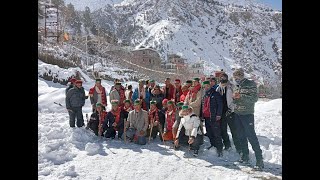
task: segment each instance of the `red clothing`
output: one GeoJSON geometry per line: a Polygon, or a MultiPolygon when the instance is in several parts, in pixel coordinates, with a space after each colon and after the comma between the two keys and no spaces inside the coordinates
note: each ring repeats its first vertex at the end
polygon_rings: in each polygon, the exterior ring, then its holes
{"type": "Polygon", "coordinates": [[[167,109],[165,116],[166,122],[166,130],[168,131],[172,131],[172,127],[175,121],[175,110],[170,111],[170,113],[167,109]]]}
{"type": "Polygon", "coordinates": [[[188,91],[186,91],[182,92],[182,95],[180,97],[180,102],[184,102],[186,97],[188,93],[188,91]]]}
{"type": "MultiPolygon", "coordinates": [[[[102,96],[101,101],[102,101],[101,103],[106,106],[107,106],[107,101],[105,88],[102,86],[98,89],[101,91],[101,98],[102,96]]],[[[93,93],[96,92],[98,94],[95,89],[96,88],[96,84],[94,87],[90,88],[89,92],[89,96],[91,97],[95,94],[93,93]]],[[[93,105],[95,105],[94,103],[93,105]]]]}
{"type": "Polygon", "coordinates": [[[203,112],[203,117],[207,118],[210,117],[210,113],[211,115],[210,110],[210,95],[209,97],[205,97],[204,101],[203,112]]]}

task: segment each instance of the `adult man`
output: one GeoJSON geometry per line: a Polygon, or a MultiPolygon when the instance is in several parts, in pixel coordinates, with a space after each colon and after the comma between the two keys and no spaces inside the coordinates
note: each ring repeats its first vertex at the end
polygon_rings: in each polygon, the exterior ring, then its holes
{"type": "Polygon", "coordinates": [[[75,127],[75,119],[77,119],[77,127],[82,127],[84,124],[83,116],[82,111],[82,107],[84,106],[86,97],[85,96],[85,92],[83,87],[82,86],[82,81],[80,80],[78,80],[75,82],[76,86],[72,88],[67,92],[66,99],[66,109],[68,110],[69,116],[69,123],[70,127],[75,127]]]}
{"type": "Polygon", "coordinates": [[[90,100],[92,107],[92,111],[94,112],[96,107],[95,106],[98,102],[102,104],[102,108],[105,110],[106,105],[107,107],[107,100],[105,88],[101,85],[101,79],[99,78],[97,78],[95,84],[95,86],[90,89],[89,92],[90,100]]]}
{"type": "Polygon", "coordinates": [[[120,82],[116,82],[114,88],[111,92],[109,96],[110,98],[110,103],[113,100],[117,100],[119,107],[122,107],[123,106],[123,102],[125,99],[125,93],[123,89],[121,88],[121,84],[120,82]]]}
{"type": "Polygon", "coordinates": [[[108,113],[103,124],[103,130],[106,131],[105,136],[106,138],[110,138],[114,139],[116,135],[116,131],[118,131],[118,138],[121,138],[123,131],[124,128],[123,123],[123,118],[121,118],[121,109],[118,105],[119,103],[117,99],[111,101],[112,108],[108,113]]]}
{"type": "Polygon", "coordinates": [[[152,139],[155,139],[159,131],[160,135],[160,139],[162,140],[162,137],[161,137],[163,130],[162,132],[162,128],[164,125],[165,121],[165,117],[163,113],[157,108],[156,104],[157,102],[153,100],[151,101],[150,102],[150,109],[148,113],[148,118],[150,127],[148,128],[147,133],[147,138],[148,136],[149,138],[151,129],[152,129],[151,135],[152,139]]]}
{"type": "Polygon", "coordinates": [[[129,124],[129,128],[126,132],[126,136],[131,140],[136,143],[140,145],[145,145],[146,143],[146,131],[148,127],[148,112],[142,109],[141,106],[141,101],[139,100],[135,100],[134,103],[134,110],[129,112],[128,117],[129,124]]]}
{"type": "MultiPolygon", "coordinates": [[[[177,134],[177,131],[181,121],[180,110],[181,112],[182,107],[184,104],[184,102],[178,102],[176,105],[175,121],[172,128],[172,134],[175,135],[177,134]]],[[[174,135],[174,139],[175,141],[175,137],[174,135]]]]}
{"type": "Polygon", "coordinates": [[[67,94],[67,93],[71,88],[75,87],[75,83],[76,79],[75,78],[71,78],[69,81],[70,83],[68,87],[66,89],[65,94],[67,94]]]}
{"type": "Polygon", "coordinates": [[[222,99],[221,95],[217,92],[216,93],[215,88],[212,88],[209,81],[204,81],[202,84],[204,87],[205,92],[204,95],[202,102],[203,103],[202,107],[202,116],[205,120],[205,125],[207,132],[207,136],[208,136],[210,140],[211,146],[206,149],[209,149],[214,146],[217,148],[217,153],[219,157],[223,155],[222,152],[223,144],[222,146],[221,130],[221,126],[222,104],[222,99]]]}
{"type": "Polygon", "coordinates": [[[200,121],[199,117],[194,114],[192,109],[193,108],[187,105],[183,105],[182,108],[180,115],[183,116],[179,125],[178,132],[177,130],[176,140],[174,141],[175,147],[175,149],[178,149],[180,144],[190,145],[191,150],[194,150],[193,156],[198,156],[198,151],[200,147],[201,137],[200,137],[202,134],[199,128],[200,122],[200,121]],[[181,130],[184,128],[184,131],[181,130]]]}
{"type": "Polygon", "coordinates": [[[221,133],[223,141],[224,147],[225,145],[225,150],[229,149],[231,146],[228,133],[227,132],[227,126],[229,126],[232,136],[233,141],[237,152],[240,154],[241,150],[238,138],[237,139],[236,127],[234,123],[235,119],[234,118],[234,105],[232,96],[233,94],[233,90],[232,85],[228,79],[228,75],[224,73],[222,73],[220,78],[220,82],[216,90],[218,92],[222,95],[222,100],[223,108],[221,122],[221,133]]]}
{"type": "Polygon", "coordinates": [[[173,97],[176,103],[179,102],[180,102],[180,97],[182,94],[181,84],[180,79],[175,79],[174,88],[175,86],[174,90],[173,97]]]}
{"type": "Polygon", "coordinates": [[[102,109],[102,104],[98,102],[96,105],[96,107],[95,112],[91,114],[90,119],[90,121],[88,123],[88,128],[90,128],[94,132],[97,137],[99,134],[102,135],[103,130],[102,127],[104,121],[107,114],[105,110],[102,109]],[[99,127],[100,129],[100,133],[99,132],[99,127]],[[98,126],[100,125],[101,127],[98,126]]]}
{"type": "Polygon", "coordinates": [[[256,165],[254,168],[258,170],[263,170],[264,166],[262,154],[262,150],[260,149],[260,145],[254,129],[254,106],[258,99],[257,87],[255,82],[244,77],[244,73],[243,69],[236,69],[233,74],[234,79],[238,88],[234,93],[233,96],[235,107],[234,111],[235,115],[235,120],[237,128],[238,135],[241,147],[242,153],[241,157],[239,161],[247,163],[249,160],[249,156],[248,141],[249,141],[255,153],[256,161],[256,165]]]}
{"type": "Polygon", "coordinates": [[[134,102],[136,100],[140,100],[143,109],[146,111],[149,109],[150,97],[150,95],[148,91],[146,91],[145,87],[144,89],[144,84],[142,79],[141,78],[138,82],[139,84],[138,88],[135,89],[132,96],[132,101],[134,102]]]}
{"type": "Polygon", "coordinates": [[[200,79],[198,78],[194,78],[193,80],[193,84],[188,93],[184,101],[186,105],[188,105],[193,108],[194,113],[199,117],[200,117],[201,98],[201,93],[202,95],[201,88],[201,84],[199,83],[200,79]]]}
{"type": "Polygon", "coordinates": [[[162,90],[163,93],[165,98],[169,100],[173,99],[174,97],[174,87],[171,83],[170,81],[172,80],[170,78],[166,78],[165,81],[165,85],[162,90]]]}
{"type": "Polygon", "coordinates": [[[158,109],[162,109],[163,105],[162,107],[162,102],[164,98],[164,95],[160,89],[160,86],[158,85],[156,85],[151,92],[151,94],[150,99],[155,101],[157,102],[156,104],[158,109]]]}

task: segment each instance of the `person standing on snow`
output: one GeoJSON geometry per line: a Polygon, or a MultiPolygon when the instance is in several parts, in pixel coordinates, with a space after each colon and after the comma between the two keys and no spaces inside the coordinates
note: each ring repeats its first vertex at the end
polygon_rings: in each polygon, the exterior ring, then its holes
{"type": "Polygon", "coordinates": [[[77,118],[76,126],[77,124],[77,127],[81,127],[84,125],[84,121],[83,117],[82,108],[84,106],[86,97],[85,94],[84,88],[82,86],[82,82],[81,80],[77,80],[75,83],[76,85],[67,92],[66,99],[66,109],[68,110],[69,116],[69,123],[70,127],[75,127],[75,122],[77,118]]]}
{"type": "Polygon", "coordinates": [[[221,122],[221,133],[223,141],[224,147],[225,145],[225,150],[228,150],[231,146],[231,145],[227,131],[227,127],[229,126],[232,136],[233,141],[237,152],[240,154],[241,150],[239,142],[236,131],[237,130],[234,121],[235,121],[234,116],[234,105],[232,96],[233,94],[233,86],[228,79],[228,75],[224,73],[223,73],[220,78],[220,82],[216,90],[216,91],[220,93],[222,97],[222,101],[223,107],[221,122]]]}
{"type": "Polygon", "coordinates": [[[74,78],[72,78],[69,80],[70,84],[66,89],[65,94],[67,94],[67,93],[71,88],[75,87],[75,83],[76,79],[74,78]]]}
{"type": "Polygon", "coordinates": [[[107,100],[105,88],[101,85],[101,79],[97,78],[96,81],[95,86],[90,89],[89,92],[90,100],[92,107],[92,111],[94,112],[96,107],[95,106],[98,102],[102,104],[103,105],[102,109],[103,107],[104,111],[107,105],[107,100]]]}
{"type": "Polygon", "coordinates": [[[217,148],[217,152],[218,156],[219,157],[223,155],[222,152],[223,147],[221,135],[221,126],[222,104],[222,99],[221,95],[217,92],[215,90],[215,86],[211,87],[210,81],[204,81],[202,84],[205,90],[202,102],[202,116],[205,120],[205,125],[207,132],[207,136],[209,137],[211,146],[206,149],[209,149],[214,146],[217,148]]]}
{"type": "Polygon", "coordinates": [[[111,92],[109,96],[110,98],[110,103],[113,100],[117,100],[119,107],[122,107],[123,106],[123,102],[125,99],[125,93],[123,89],[121,88],[121,84],[122,83],[118,82],[116,83],[115,84],[114,88],[111,92]]]}
{"type": "Polygon", "coordinates": [[[241,158],[240,158],[239,162],[244,163],[248,163],[249,159],[249,155],[248,142],[249,141],[255,153],[256,160],[256,164],[253,169],[262,170],[264,167],[262,152],[254,127],[254,108],[255,104],[258,100],[258,95],[257,86],[255,82],[244,77],[244,69],[236,69],[233,74],[233,77],[236,83],[237,88],[234,93],[233,96],[235,107],[234,109],[236,126],[242,152],[241,158]]]}

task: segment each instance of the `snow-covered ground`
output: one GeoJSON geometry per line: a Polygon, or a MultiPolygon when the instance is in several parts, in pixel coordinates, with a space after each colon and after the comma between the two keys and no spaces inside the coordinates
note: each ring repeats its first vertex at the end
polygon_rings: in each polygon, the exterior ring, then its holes
{"type": "MultiPolygon", "coordinates": [[[[224,152],[223,158],[218,158],[214,148],[208,151],[203,149],[210,144],[205,136],[205,142],[201,149],[198,158],[191,157],[185,148],[180,151],[175,151],[168,145],[173,146],[170,142],[165,145],[158,139],[146,145],[142,146],[130,143],[125,144],[123,141],[101,139],[97,137],[91,132],[82,128],[70,128],[68,122],[68,115],[65,109],[53,103],[56,102],[64,105],[65,91],[66,86],[46,81],[39,77],[38,82],[39,97],[38,95],[38,175],[39,179],[81,179],[94,180],[98,179],[102,180],[117,179],[177,179],[224,179],[228,180],[233,179],[260,179],[263,177],[275,177],[282,180],[282,99],[278,99],[269,101],[259,101],[256,103],[255,122],[256,131],[259,139],[264,158],[265,166],[265,172],[257,172],[249,173],[241,170],[232,163],[239,158],[234,149],[228,152],[224,152]]],[[[90,102],[86,99],[86,104],[83,109],[83,113],[90,116],[91,112],[90,102]]],[[[94,86],[94,80],[83,83],[87,94],[90,87],[94,86]]],[[[255,160],[251,145],[250,147],[251,164],[255,164],[255,160]]],[[[110,82],[102,81],[108,92],[111,86],[110,82]]]]}

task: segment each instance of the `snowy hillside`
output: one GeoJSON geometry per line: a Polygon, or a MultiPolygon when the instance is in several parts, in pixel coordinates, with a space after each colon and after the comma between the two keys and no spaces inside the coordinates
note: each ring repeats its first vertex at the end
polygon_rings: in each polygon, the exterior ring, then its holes
{"type": "MultiPolygon", "coordinates": [[[[55,102],[65,105],[65,86],[50,81],[46,81],[39,77],[38,80],[38,176],[40,180],[51,179],[72,179],[70,178],[85,180],[132,179],[203,179],[207,180],[212,179],[228,180],[239,179],[256,179],[267,178],[282,179],[282,100],[278,99],[270,101],[257,101],[255,109],[255,124],[256,130],[264,156],[265,168],[265,172],[247,172],[245,167],[241,170],[233,164],[239,157],[235,150],[225,151],[223,157],[218,158],[214,149],[204,151],[204,147],[209,146],[209,142],[206,136],[204,146],[201,146],[198,158],[191,157],[185,147],[180,151],[175,151],[171,148],[172,144],[169,142],[165,145],[157,139],[149,144],[143,146],[139,146],[131,143],[124,144],[122,141],[101,139],[97,137],[91,132],[82,128],[70,128],[68,122],[68,115],[66,109],[54,103],[55,102]]],[[[91,112],[90,100],[86,100],[86,103],[83,109],[83,113],[90,116],[91,112]]],[[[88,79],[83,85],[86,92],[95,84],[93,80],[88,79]]],[[[103,80],[102,85],[106,87],[108,93],[113,82],[103,80]]],[[[54,67],[39,61],[39,66],[54,70],[54,67]]],[[[255,160],[251,146],[249,146],[250,152],[251,163],[255,165],[255,160]]],[[[65,74],[72,73],[72,68],[65,70],[65,74]]],[[[131,84],[136,88],[137,82],[125,82],[131,84]]],[[[65,76],[61,73],[57,73],[57,78],[65,76]]],[[[60,68],[56,68],[55,72],[62,72],[60,68]]],[[[107,109],[110,110],[110,103],[107,109]]]]}
{"type": "MultiPolygon", "coordinates": [[[[205,64],[205,74],[210,74],[213,70],[222,69],[230,73],[233,67],[241,66],[245,68],[245,71],[261,82],[267,82],[277,84],[282,80],[282,13],[271,9],[255,1],[247,0],[235,0],[231,1],[221,0],[200,0],[196,1],[192,0],[165,0],[161,1],[157,0],[125,0],[118,3],[110,4],[106,6],[102,3],[101,8],[93,12],[93,18],[100,28],[106,29],[116,35],[120,42],[133,46],[137,48],[143,45],[155,48],[160,52],[162,58],[166,59],[168,53],[176,53],[187,59],[189,63],[204,60],[205,64]]],[[[82,2],[82,6],[86,5],[91,6],[83,1],[70,0],[71,3],[82,2]]]]}

